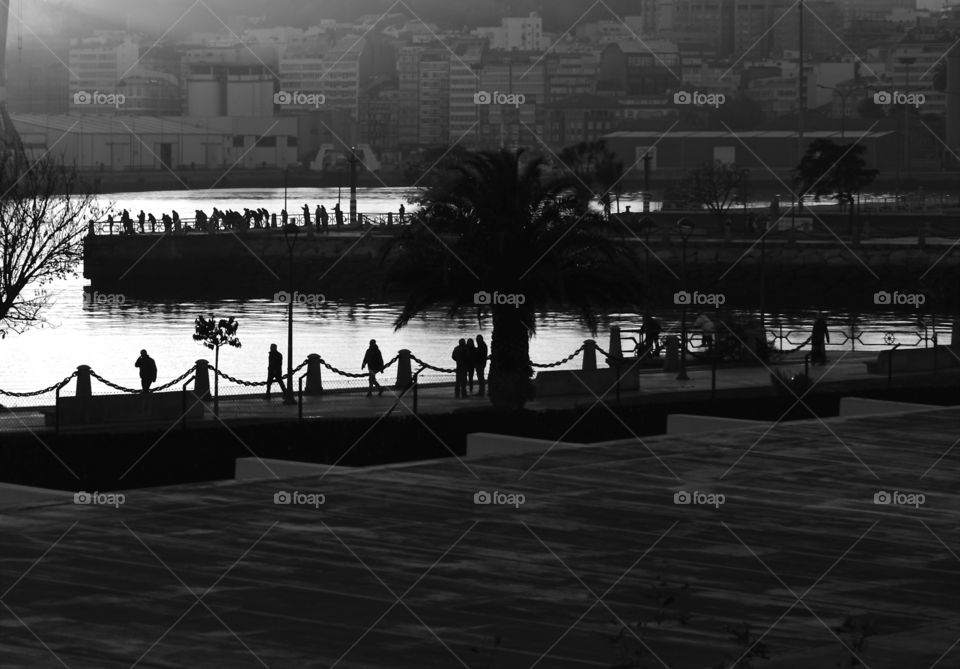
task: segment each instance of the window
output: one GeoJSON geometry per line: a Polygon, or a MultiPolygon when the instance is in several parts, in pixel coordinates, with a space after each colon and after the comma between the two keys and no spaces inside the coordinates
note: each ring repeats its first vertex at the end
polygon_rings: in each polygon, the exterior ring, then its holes
{"type": "Polygon", "coordinates": [[[244,140],[244,136],[240,135],[235,135],[233,138],[233,147],[239,148],[243,148],[245,143],[244,140]]]}
{"type": "Polygon", "coordinates": [[[257,147],[270,148],[276,147],[277,143],[277,136],[265,136],[257,139],[256,145],[257,147]]]}

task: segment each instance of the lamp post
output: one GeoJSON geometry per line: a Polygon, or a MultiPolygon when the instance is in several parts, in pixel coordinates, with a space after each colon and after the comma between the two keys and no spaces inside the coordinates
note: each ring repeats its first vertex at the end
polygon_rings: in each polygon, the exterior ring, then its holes
{"type": "MultiPolygon", "coordinates": [[[[908,106],[905,101],[903,105],[903,132],[904,136],[903,147],[903,170],[906,174],[908,181],[912,176],[912,171],[909,158],[909,117],[908,106]]],[[[898,59],[901,64],[905,66],[905,87],[904,96],[909,95],[910,79],[910,66],[916,62],[917,58],[913,57],[902,57],[898,59]]]]}
{"type": "Polygon", "coordinates": [[[290,405],[296,404],[292,389],[293,373],[292,359],[293,349],[293,313],[295,289],[294,280],[294,248],[296,244],[299,232],[299,228],[294,223],[289,223],[283,228],[284,237],[288,250],[288,282],[289,292],[287,324],[288,328],[287,337],[287,381],[286,394],[283,404],[290,405]]]}
{"type": "Polygon", "coordinates": [[[845,90],[835,87],[817,84],[818,88],[832,91],[840,96],[842,105],[841,118],[841,140],[845,142],[845,129],[847,102],[849,96],[854,92],[858,90],[863,90],[864,86],[857,86],[845,90]]]}
{"type": "MultiPolygon", "coordinates": [[[[687,248],[688,240],[693,230],[693,224],[688,218],[681,218],[677,224],[679,232],[681,236],[682,244],[681,283],[681,289],[685,294],[687,291],[686,269],[687,259],[687,248]]],[[[687,336],[686,324],[687,316],[686,300],[682,305],[680,355],[678,374],[676,378],[679,382],[689,380],[686,370],[686,358],[687,336]]]]}
{"type": "Polygon", "coordinates": [[[284,211],[288,211],[287,201],[288,189],[288,175],[289,169],[285,167],[283,171],[284,179],[284,211]]]}

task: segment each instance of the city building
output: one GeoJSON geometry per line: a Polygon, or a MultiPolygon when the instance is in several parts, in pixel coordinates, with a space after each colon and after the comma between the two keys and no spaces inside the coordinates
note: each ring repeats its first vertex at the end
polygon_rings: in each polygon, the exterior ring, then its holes
{"type": "Polygon", "coordinates": [[[528,17],[512,17],[502,18],[500,27],[481,27],[474,30],[473,35],[485,38],[489,41],[489,48],[496,50],[521,51],[544,51],[547,47],[542,28],[542,18],[532,11],[528,17]]]}
{"type": "Polygon", "coordinates": [[[7,110],[12,113],[59,115],[68,113],[71,101],[69,72],[64,63],[69,59],[69,41],[45,35],[42,42],[36,39],[24,40],[21,51],[8,51],[6,62],[7,110]]]}
{"type": "Polygon", "coordinates": [[[269,116],[273,114],[277,58],[276,48],[270,46],[234,46],[234,47],[190,49],[184,54],[182,63],[187,115],[193,117],[246,117],[269,116]]]}
{"type": "Polygon", "coordinates": [[[665,40],[643,42],[634,40],[612,43],[605,46],[601,52],[598,70],[597,92],[623,96],[651,96],[662,95],[665,91],[675,89],[682,81],[683,74],[680,53],[676,44],[665,40]]]}
{"type": "Polygon", "coordinates": [[[559,45],[548,53],[546,59],[547,87],[547,102],[560,101],[567,97],[588,95],[596,92],[601,50],[593,44],[572,43],[559,45]]]}
{"type": "Polygon", "coordinates": [[[117,104],[120,80],[126,76],[138,63],[141,52],[140,45],[128,38],[119,40],[113,35],[82,40],[71,46],[69,53],[69,108],[72,114],[106,114],[117,113],[119,108],[117,104]]]}

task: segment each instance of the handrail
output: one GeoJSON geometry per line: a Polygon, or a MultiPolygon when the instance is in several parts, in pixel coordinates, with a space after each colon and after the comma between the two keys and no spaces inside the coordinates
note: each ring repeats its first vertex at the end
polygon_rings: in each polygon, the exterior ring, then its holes
{"type": "Polygon", "coordinates": [[[303,382],[305,378],[309,375],[309,371],[298,377],[298,421],[303,421],[303,382]]]}
{"type": "Polygon", "coordinates": [[[402,389],[396,400],[384,416],[384,418],[388,418],[396,407],[401,403],[403,398],[411,389],[413,390],[414,402],[413,413],[417,416],[418,406],[418,378],[420,373],[427,367],[421,366],[419,370],[413,374],[411,382],[406,388],[402,389]]]}

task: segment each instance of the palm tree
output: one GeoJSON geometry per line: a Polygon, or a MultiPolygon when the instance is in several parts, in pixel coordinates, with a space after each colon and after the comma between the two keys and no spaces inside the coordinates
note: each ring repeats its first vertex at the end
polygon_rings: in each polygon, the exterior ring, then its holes
{"type": "Polygon", "coordinates": [[[406,289],[409,297],[395,321],[396,330],[432,307],[445,305],[449,318],[475,308],[479,322],[491,314],[493,327],[489,387],[490,400],[497,408],[520,409],[532,396],[532,368],[529,356],[529,341],[536,331],[536,311],[552,306],[572,307],[591,332],[596,333],[602,307],[635,303],[638,290],[634,269],[623,247],[604,228],[601,217],[589,211],[581,185],[574,180],[547,176],[547,166],[541,158],[522,159],[523,151],[472,151],[432,184],[419,201],[421,207],[408,231],[387,250],[387,282],[406,289]]]}
{"type": "Polygon", "coordinates": [[[603,139],[590,142],[583,142],[564,148],[558,155],[561,162],[588,188],[592,191],[591,195],[597,199],[603,208],[605,217],[609,220],[614,196],[619,204],[620,184],[624,173],[622,161],[617,158],[616,154],[608,149],[603,139]]]}

